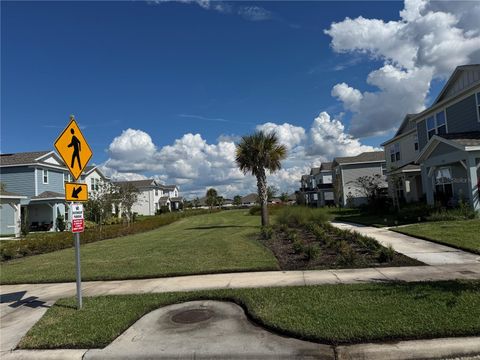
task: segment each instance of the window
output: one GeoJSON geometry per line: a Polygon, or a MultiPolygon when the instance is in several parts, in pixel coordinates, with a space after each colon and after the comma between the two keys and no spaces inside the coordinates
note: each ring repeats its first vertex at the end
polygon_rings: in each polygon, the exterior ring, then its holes
{"type": "Polygon", "coordinates": [[[436,134],[447,134],[446,119],[445,113],[442,109],[442,111],[435,114],[435,116],[431,116],[426,119],[427,127],[428,139],[431,139],[432,136],[436,134]]]}
{"type": "Polygon", "coordinates": [[[453,187],[452,182],[453,182],[450,169],[451,168],[445,167],[436,170],[435,175],[435,195],[436,201],[440,202],[445,206],[449,205],[450,201],[453,196],[453,187]]]}
{"type": "Polygon", "coordinates": [[[91,178],[91,191],[94,191],[95,189],[95,179],[93,178],[91,178]]]}
{"type": "Polygon", "coordinates": [[[390,158],[391,162],[399,161],[401,157],[400,156],[400,145],[398,142],[390,147],[390,158]]]}
{"type": "Polygon", "coordinates": [[[155,196],[158,196],[158,189],[155,189],[155,196]]]}
{"type": "Polygon", "coordinates": [[[419,149],[418,136],[419,135],[415,134],[414,139],[414,148],[416,152],[417,150],[417,153],[419,149]]]}
{"type": "Polygon", "coordinates": [[[43,170],[43,184],[48,184],[48,170],[43,170]]]}

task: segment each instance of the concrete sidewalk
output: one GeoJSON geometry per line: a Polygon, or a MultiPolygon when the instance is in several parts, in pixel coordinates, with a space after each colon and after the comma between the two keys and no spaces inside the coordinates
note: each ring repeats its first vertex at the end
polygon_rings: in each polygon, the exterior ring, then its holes
{"type": "MultiPolygon", "coordinates": [[[[151,279],[86,282],[82,283],[84,296],[153,293],[215,289],[272,287],[287,286],[297,286],[331,284],[344,284],[370,282],[399,281],[425,281],[467,279],[480,279],[480,263],[450,265],[353,269],[333,270],[256,272],[201,275],[151,279]]],[[[5,285],[0,286],[1,301],[0,308],[0,351],[7,351],[13,349],[30,328],[42,317],[45,312],[57,299],[66,297],[75,296],[75,283],[58,283],[54,284],[39,284],[5,285]]]]}
{"type": "Polygon", "coordinates": [[[410,257],[429,265],[460,264],[476,264],[480,263],[480,256],[475,254],[432,242],[425,240],[391,231],[385,228],[380,228],[350,223],[333,221],[332,225],[342,229],[346,229],[358,232],[363,235],[372,237],[385,246],[391,245],[396,251],[410,257]]]}

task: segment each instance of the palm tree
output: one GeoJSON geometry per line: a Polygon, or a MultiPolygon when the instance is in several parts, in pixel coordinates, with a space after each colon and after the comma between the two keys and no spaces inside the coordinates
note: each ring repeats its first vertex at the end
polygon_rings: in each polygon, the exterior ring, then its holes
{"type": "Polygon", "coordinates": [[[281,168],[281,160],[285,159],[287,154],[286,146],[280,144],[277,136],[275,132],[271,132],[266,134],[260,131],[258,131],[251,135],[243,136],[240,142],[236,147],[236,162],[240,169],[245,174],[249,172],[257,178],[257,184],[259,200],[261,205],[261,216],[262,226],[268,226],[269,224],[267,201],[267,189],[266,170],[273,173],[281,168]]]}

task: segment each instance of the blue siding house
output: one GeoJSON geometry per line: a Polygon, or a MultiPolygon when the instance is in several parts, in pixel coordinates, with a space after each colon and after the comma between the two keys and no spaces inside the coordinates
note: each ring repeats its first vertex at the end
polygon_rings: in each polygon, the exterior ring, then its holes
{"type": "MultiPolygon", "coordinates": [[[[14,194],[20,199],[19,204],[21,208],[21,219],[27,218],[31,230],[45,230],[56,231],[56,218],[61,215],[68,221],[68,207],[65,201],[64,188],[64,182],[70,179],[69,173],[63,162],[54,151],[40,151],[9,154],[0,154],[0,181],[4,189],[5,193],[14,194]]],[[[12,219],[11,211],[2,203],[2,217],[12,219]]],[[[1,227],[1,234],[14,234],[7,227],[12,225],[6,225],[1,227]]]]}
{"type": "MultiPolygon", "coordinates": [[[[480,201],[479,196],[480,180],[480,64],[466,65],[457,67],[432,105],[420,113],[409,116],[408,121],[410,127],[414,129],[415,148],[418,152],[413,167],[420,166],[422,191],[429,205],[455,206],[461,201],[468,203],[476,210],[480,212],[480,201]]],[[[399,139],[394,138],[383,144],[388,146],[399,139]]],[[[406,155],[399,153],[400,159],[406,155]]]]}

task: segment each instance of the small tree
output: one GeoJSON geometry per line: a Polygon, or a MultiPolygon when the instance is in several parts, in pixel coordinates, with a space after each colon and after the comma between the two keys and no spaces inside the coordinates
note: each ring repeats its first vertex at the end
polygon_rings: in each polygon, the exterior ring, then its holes
{"type": "Polygon", "coordinates": [[[138,189],[129,182],[120,184],[117,188],[118,191],[114,192],[117,193],[116,200],[121,206],[122,210],[122,214],[126,219],[129,225],[133,217],[132,210],[133,204],[137,201],[138,197],[138,189]]]}
{"type": "Polygon", "coordinates": [[[289,198],[289,196],[287,192],[283,192],[282,194],[281,192],[280,199],[283,202],[287,202],[289,198]]]}
{"type": "Polygon", "coordinates": [[[193,199],[193,206],[196,208],[198,208],[200,204],[200,201],[198,197],[195,197],[194,201],[193,199]]]}
{"type": "Polygon", "coordinates": [[[21,233],[23,236],[27,236],[29,232],[30,229],[29,224],[29,219],[28,208],[25,206],[26,207],[22,207],[23,212],[23,216],[21,218],[21,233]]]}
{"type": "Polygon", "coordinates": [[[223,196],[217,196],[216,204],[217,206],[222,207],[224,204],[224,200],[223,196]]]}
{"type": "Polygon", "coordinates": [[[239,195],[235,195],[233,199],[233,205],[236,206],[240,206],[242,203],[242,197],[239,195]]]}
{"type": "Polygon", "coordinates": [[[385,180],[381,174],[375,174],[372,176],[368,176],[370,175],[359,177],[355,180],[348,182],[355,186],[358,191],[367,198],[369,205],[373,205],[376,204],[377,200],[381,197],[382,191],[385,187],[385,180]]]}
{"type": "Polygon", "coordinates": [[[210,208],[211,209],[216,205],[217,201],[218,194],[216,190],[213,188],[211,188],[207,190],[206,195],[206,203],[210,208]]]}
{"type": "Polygon", "coordinates": [[[273,186],[268,186],[267,191],[267,200],[270,201],[275,197],[279,190],[277,187],[273,186]]]}

